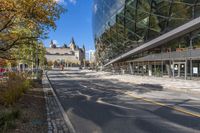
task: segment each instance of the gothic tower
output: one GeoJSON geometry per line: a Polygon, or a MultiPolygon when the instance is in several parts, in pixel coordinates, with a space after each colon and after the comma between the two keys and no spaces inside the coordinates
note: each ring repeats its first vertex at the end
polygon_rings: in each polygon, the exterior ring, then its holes
{"type": "Polygon", "coordinates": [[[70,48],[70,49],[74,51],[76,49],[76,45],[73,37],[72,38],[69,46],[70,48]]]}

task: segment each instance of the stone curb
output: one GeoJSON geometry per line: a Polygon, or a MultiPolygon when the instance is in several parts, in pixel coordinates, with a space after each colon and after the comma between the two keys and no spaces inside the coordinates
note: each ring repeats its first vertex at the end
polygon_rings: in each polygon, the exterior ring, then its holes
{"type": "MultiPolygon", "coordinates": [[[[49,79],[47,75],[48,72],[46,71],[44,75],[47,80],[49,87],[48,92],[49,90],[52,94],[52,95],[54,98],[58,106],[64,120],[67,126],[69,133],[76,133],[76,132],[72,124],[69,119],[69,118],[65,112],[56,94],[53,88],[49,79]]],[[[45,94],[45,99],[47,99],[46,95],[45,94]]],[[[48,111],[48,106],[47,109],[48,111]]],[[[46,118],[49,119],[51,118],[46,118]]],[[[49,124],[48,125],[49,127],[49,124]]]]}

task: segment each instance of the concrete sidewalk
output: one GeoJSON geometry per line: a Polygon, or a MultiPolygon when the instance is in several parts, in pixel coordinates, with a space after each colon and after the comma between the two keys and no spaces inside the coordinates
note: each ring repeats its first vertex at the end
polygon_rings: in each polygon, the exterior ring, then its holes
{"type": "Polygon", "coordinates": [[[175,79],[163,77],[153,77],[145,76],[127,75],[129,74],[121,75],[113,75],[112,73],[106,72],[97,72],[85,70],[81,71],[83,72],[87,72],[87,76],[88,75],[96,76],[97,78],[108,79],[115,79],[124,82],[136,84],[146,84],[159,85],[163,87],[165,89],[170,89],[176,91],[180,91],[188,93],[194,93],[192,94],[200,93],[200,81],[188,80],[179,79],[175,79]]]}
{"type": "MultiPolygon", "coordinates": [[[[200,81],[185,80],[179,79],[164,78],[160,77],[152,77],[142,76],[126,75],[116,75],[115,78],[117,78],[122,81],[127,82],[139,84],[157,84],[163,86],[163,88],[176,90],[180,91],[189,92],[195,92],[193,93],[199,92],[200,94],[200,81]]],[[[113,76],[109,77],[112,78],[113,78],[113,76]]]]}
{"type": "Polygon", "coordinates": [[[129,75],[112,75],[111,73],[105,72],[101,72],[87,71],[85,74],[91,78],[95,78],[99,79],[106,80],[113,83],[112,87],[107,84],[92,83],[103,88],[110,87],[110,88],[114,88],[115,91],[123,93],[129,97],[129,96],[146,102],[149,103],[160,106],[169,108],[185,114],[190,116],[200,118],[200,96],[199,98],[200,91],[200,81],[193,81],[177,79],[164,78],[154,77],[148,77],[129,75]],[[118,84],[119,85],[123,85],[123,89],[117,89],[118,84]]]}

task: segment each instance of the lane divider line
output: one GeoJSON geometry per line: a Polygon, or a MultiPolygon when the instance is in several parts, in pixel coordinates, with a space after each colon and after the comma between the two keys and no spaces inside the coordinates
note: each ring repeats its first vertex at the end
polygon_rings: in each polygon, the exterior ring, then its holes
{"type": "Polygon", "coordinates": [[[54,89],[53,88],[50,80],[47,73],[49,73],[47,72],[49,71],[45,72],[46,77],[49,84],[51,90],[58,105],[60,110],[67,125],[69,129],[69,132],[72,133],[76,133],[76,132],[68,116],[64,110],[64,109],[61,104],[56,94],[54,89]]]}
{"type": "Polygon", "coordinates": [[[180,112],[187,115],[194,117],[200,118],[200,114],[198,113],[192,112],[189,110],[179,107],[173,107],[160,102],[159,102],[145,98],[133,95],[133,93],[120,91],[121,90],[114,90],[117,92],[123,93],[134,98],[143,100],[143,101],[154,104],[155,105],[163,106],[164,107],[174,110],[178,112],[180,112]]]}
{"type": "Polygon", "coordinates": [[[126,93],[124,93],[134,98],[143,100],[143,101],[154,104],[155,105],[163,106],[164,107],[174,110],[178,112],[180,112],[187,115],[195,117],[200,118],[200,114],[199,113],[195,113],[190,111],[189,110],[178,107],[175,107],[167,105],[163,103],[158,102],[156,101],[141,97],[133,95],[135,94],[128,92],[126,93]]]}

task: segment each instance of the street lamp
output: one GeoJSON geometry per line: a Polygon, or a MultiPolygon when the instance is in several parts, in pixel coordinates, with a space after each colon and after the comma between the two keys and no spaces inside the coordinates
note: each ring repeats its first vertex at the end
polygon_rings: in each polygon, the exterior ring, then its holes
{"type": "Polygon", "coordinates": [[[38,71],[39,63],[38,50],[38,45],[37,43],[36,50],[36,79],[38,79],[38,71]]]}

